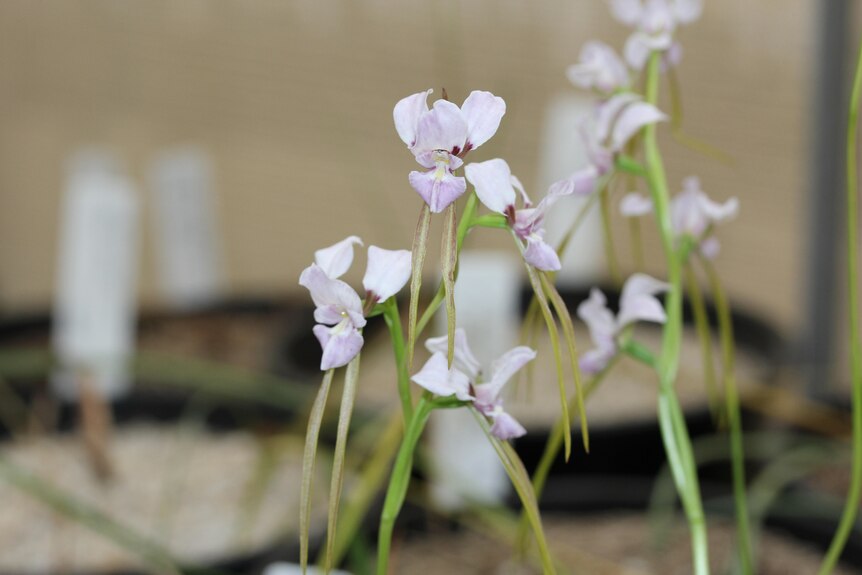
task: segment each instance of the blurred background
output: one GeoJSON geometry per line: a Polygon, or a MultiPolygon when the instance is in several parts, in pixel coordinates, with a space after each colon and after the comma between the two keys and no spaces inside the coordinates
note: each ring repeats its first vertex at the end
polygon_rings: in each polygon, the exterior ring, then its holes
{"type": "MultiPolygon", "coordinates": [[[[391,114],[395,101],[419,90],[444,87],[458,103],[473,89],[489,90],[505,98],[509,109],[498,134],[474,159],[504,157],[534,195],[541,195],[549,175],[540,173],[549,105],[559,98],[578,93],[563,76],[586,40],[600,38],[619,48],[629,31],[613,21],[603,1],[491,2],[347,2],[72,2],[54,6],[13,0],[0,5],[0,122],[0,302],[6,311],[43,307],[53,302],[61,202],[67,159],[82,146],[103,146],[117,155],[140,189],[144,220],[154,217],[145,188],[151,163],[166,147],[198,145],[212,160],[218,224],[229,293],[301,293],[295,280],[315,249],[353,233],[385,247],[409,247],[418,210],[417,199],[405,180],[414,163],[393,129],[391,114]]],[[[811,166],[819,2],[727,1],[708,3],[704,19],[680,32],[685,52],[678,76],[683,87],[686,131],[732,156],[729,166],[669,142],[665,147],[671,183],[696,173],[709,193],[719,199],[738,195],[743,207],[738,221],[724,233],[721,266],[735,302],[757,309],[790,333],[799,331],[803,318],[811,166]]],[[[144,223],[139,296],[145,305],[159,305],[151,226],[144,223]]]]}
{"type": "MultiPolygon", "coordinates": [[[[293,315],[282,306],[308,302],[297,278],[316,250],[352,234],[380,247],[409,249],[420,205],[406,178],[416,164],[393,129],[392,108],[400,98],[431,87],[459,103],[474,89],[487,90],[504,98],[509,107],[497,135],[469,159],[505,158],[533,197],[541,197],[549,184],[581,166],[572,122],[591,102],[565,79],[584,42],[598,38],[620,49],[630,31],[614,21],[601,0],[434,0],[166,1],[105,0],[53,3],[7,0],[0,4],[0,321],[76,305],[57,290],[69,283],[68,260],[90,257],[69,252],[70,194],[86,172],[118,176],[132,204],[119,219],[135,230],[125,239],[132,269],[103,271],[129,282],[132,301],[115,304],[157,317],[224,300],[278,301],[275,321],[229,328],[202,320],[207,358],[262,370],[256,355],[286,353],[274,340],[310,325],[310,317],[293,315]]],[[[733,305],[769,327],[782,341],[782,385],[806,390],[811,395],[846,390],[841,163],[846,80],[859,30],[858,2],[832,2],[833,9],[816,0],[707,0],[703,19],[679,31],[685,54],[676,74],[682,90],[683,131],[721,152],[710,156],[681,145],[663,130],[663,153],[674,192],[686,176],[699,175],[705,191],[715,199],[740,198],[739,218],[719,231],[723,249],[717,263],[733,305]]],[[[567,281],[579,287],[608,282],[600,233],[584,233],[577,248],[575,272],[567,281]]],[[[156,329],[137,337],[147,347],[176,355],[194,355],[196,347],[159,322],[156,329]]],[[[625,220],[614,218],[614,236],[624,276],[635,269],[625,220]]],[[[647,270],[660,277],[664,269],[657,235],[645,233],[647,270]]],[[[511,250],[505,234],[482,233],[469,247],[511,250]]],[[[313,344],[293,350],[313,367],[319,354],[313,344]]],[[[346,278],[357,286],[363,267],[360,263],[346,278]]],[[[427,261],[437,262],[435,244],[427,261]]]]}

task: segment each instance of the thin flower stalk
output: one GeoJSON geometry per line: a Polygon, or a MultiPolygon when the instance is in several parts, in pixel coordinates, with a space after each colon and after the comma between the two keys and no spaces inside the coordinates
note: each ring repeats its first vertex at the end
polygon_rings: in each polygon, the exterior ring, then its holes
{"type": "MultiPolygon", "coordinates": [[[[710,324],[702,292],[693,269],[687,264],[685,271],[688,292],[696,329],[700,343],[703,373],[706,392],[713,420],[721,426],[724,421],[721,392],[718,388],[715,375],[715,364],[713,354],[713,344],[710,324]]],[[[633,222],[638,220],[633,218],[633,222]]]]}
{"type": "Polygon", "coordinates": [[[853,454],[850,486],[841,520],[819,571],[820,575],[831,573],[839,558],[854,526],[862,498],[862,340],[860,336],[858,290],[858,224],[857,135],[860,100],[862,96],[862,44],[860,42],[848,117],[846,149],[847,217],[847,272],[848,292],[853,414],[853,454]]]}
{"type": "Polygon", "coordinates": [[[745,457],[741,413],[735,374],[735,348],[731,313],[726,295],[717,273],[708,259],[701,257],[700,261],[706,271],[717,311],[723,361],[723,381],[725,404],[725,412],[729,429],[735,511],[737,523],[737,537],[741,571],[745,575],[750,575],[754,573],[753,553],[751,544],[750,523],[746,490],[745,457]]]}
{"type": "Polygon", "coordinates": [[[412,470],[414,452],[423,431],[433,408],[430,398],[430,393],[426,393],[417,404],[409,425],[402,440],[390,478],[381,514],[378,538],[377,575],[387,575],[392,538],[395,523],[405,500],[412,470]]]}
{"type": "MultiPolygon", "coordinates": [[[[676,249],[670,211],[670,202],[662,160],[658,147],[655,123],[645,126],[644,139],[644,149],[648,183],[654,204],[667,263],[668,282],[670,287],[666,301],[667,322],[664,331],[659,366],[659,420],[662,438],[677,488],[690,526],[695,575],[705,575],[709,573],[708,549],[705,518],[690,440],[674,386],[678,367],[682,326],[682,287],[681,266],[676,249]]],[[[650,103],[657,103],[660,60],[661,54],[653,53],[650,57],[647,69],[646,101],[650,103]]]]}

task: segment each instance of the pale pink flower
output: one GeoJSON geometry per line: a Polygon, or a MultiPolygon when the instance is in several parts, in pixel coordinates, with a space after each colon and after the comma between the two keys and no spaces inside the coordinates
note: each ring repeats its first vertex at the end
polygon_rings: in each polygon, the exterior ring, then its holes
{"type": "Polygon", "coordinates": [[[566,73],[569,80],[574,85],[584,89],[596,91],[603,96],[608,96],[618,90],[628,87],[630,83],[630,76],[629,71],[625,64],[611,47],[601,42],[592,41],[585,44],[581,50],[578,63],[570,66],[566,73]]]}
{"type": "Polygon", "coordinates": [[[489,92],[473,91],[460,107],[446,100],[437,100],[429,110],[426,97],[433,92],[428,90],[404,98],[396,104],[393,113],[396,130],[416,159],[428,171],[414,171],[409,174],[410,184],[429,206],[432,212],[439,213],[463,194],[466,189],[464,178],[456,176],[452,173],[463,165],[462,157],[471,150],[479,147],[494,135],[506,110],[505,101],[489,92]]]}
{"type": "MultiPolygon", "coordinates": [[[[364,343],[361,330],[366,325],[361,298],[353,288],[338,278],[348,270],[353,261],[353,245],[362,243],[358,237],[351,236],[338,243],[315,252],[315,262],[301,273],[299,284],[308,289],[316,307],[314,315],[317,324],[312,330],[323,350],[320,369],[327,370],[345,365],[359,353],[364,343]]],[[[387,250],[370,245],[368,252],[368,263],[363,283],[368,301],[375,302],[384,301],[396,294],[408,281],[411,269],[411,253],[406,250],[387,250]]]]}
{"type": "Polygon", "coordinates": [[[536,352],[528,347],[520,346],[506,352],[493,362],[487,378],[485,378],[481,367],[469,347],[464,329],[458,328],[455,333],[455,357],[451,369],[447,364],[446,353],[448,340],[446,336],[426,340],[426,346],[433,354],[423,367],[412,379],[415,383],[439,396],[446,397],[453,395],[460,400],[472,402],[475,408],[492,421],[491,433],[501,440],[506,440],[522,436],[526,433],[526,429],[503,409],[501,393],[503,388],[513,375],[536,356],[536,352]]]}
{"type": "Polygon", "coordinates": [[[581,125],[581,134],[584,141],[589,160],[589,164],[553,186],[573,189],[577,193],[589,193],[595,190],[598,180],[613,169],[615,158],[632,138],[645,127],[667,119],[666,115],[653,105],[643,101],[638,95],[631,93],[621,93],[612,97],[598,106],[593,114],[581,125]]]}
{"type": "MultiPolygon", "coordinates": [[[[699,246],[700,251],[706,258],[713,259],[718,255],[720,248],[719,240],[713,235],[715,225],[734,218],[738,214],[739,202],[735,196],[722,203],[713,202],[701,188],[700,180],[693,176],[683,180],[683,190],[671,200],[671,220],[675,235],[679,237],[687,236],[693,239],[699,246]]],[[[634,192],[628,194],[621,199],[620,210],[623,216],[634,217],[645,215],[653,211],[652,201],[639,193],[634,192]]]]}
{"type": "Polygon", "coordinates": [[[669,285],[645,274],[638,273],[631,276],[624,285],[620,299],[620,309],[616,316],[608,309],[606,299],[603,293],[595,288],[591,290],[590,297],[579,305],[577,315],[586,323],[595,347],[582,355],[579,362],[581,371],[588,374],[594,374],[603,370],[618,351],[617,337],[625,327],[638,321],[647,321],[661,323],[666,322],[666,315],[663,307],[655,295],[669,289],[669,285]]]}
{"type": "Polygon", "coordinates": [[[501,159],[493,159],[483,162],[469,164],[465,169],[467,179],[474,185],[478,198],[490,210],[506,217],[512,230],[519,239],[525,242],[524,257],[525,261],[537,269],[545,271],[558,271],[561,267],[559,257],[551,246],[544,241],[545,231],[543,227],[544,218],[549,208],[560,198],[576,192],[575,186],[557,184],[551,187],[546,196],[534,207],[519,180],[513,176],[507,163],[501,159]],[[523,205],[521,208],[516,208],[519,196],[523,205]]]}
{"type": "Polygon", "coordinates": [[[610,0],[611,12],[622,23],[636,29],[626,42],[624,53],[626,60],[633,69],[641,70],[652,52],[663,52],[663,65],[668,66],[676,65],[681,57],[681,47],[672,37],[678,25],[688,24],[699,18],[702,12],[703,0],[610,0]]]}

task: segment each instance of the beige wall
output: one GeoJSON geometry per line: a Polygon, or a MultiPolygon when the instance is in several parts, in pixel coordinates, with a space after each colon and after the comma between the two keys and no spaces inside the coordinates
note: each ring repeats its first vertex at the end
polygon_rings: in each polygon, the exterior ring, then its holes
{"type": "MultiPolygon", "coordinates": [[[[475,159],[504,156],[529,187],[534,187],[544,106],[554,95],[571,90],[562,73],[586,40],[597,36],[620,45],[626,36],[599,0],[364,1],[101,1],[36,3],[26,0],[0,2],[0,301],[10,307],[43,305],[51,296],[63,161],[78,145],[97,143],[113,146],[139,181],[158,148],[189,142],[202,144],[214,157],[231,288],[238,292],[295,290],[297,274],[314,249],[354,232],[385,247],[408,246],[419,204],[405,179],[414,162],[392,129],[391,108],[400,97],[427,87],[445,86],[455,101],[478,87],[505,97],[510,108],[498,135],[475,159]]],[[[813,39],[814,0],[711,0],[702,22],[682,32],[686,53],[679,74],[684,85],[686,130],[733,155],[734,162],[727,166],[665,142],[672,183],[693,172],[702,176],[706,190],[720,198],[738,194],[742,201],[741,218],[722,233],[724,249],[720,264],[736,301],[763,311],[789,327],[798,325],[802,258],[813,39]]],[[[155,296],[149,241],[145,242],[142,287],[146,300],[155,296]]]]}

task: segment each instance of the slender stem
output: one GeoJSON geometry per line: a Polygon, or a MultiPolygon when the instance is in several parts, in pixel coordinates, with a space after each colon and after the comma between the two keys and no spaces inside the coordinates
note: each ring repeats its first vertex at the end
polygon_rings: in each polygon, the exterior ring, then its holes
{"type": "Polygon", "coordinates": [[[613,235],[611,227],[610,204],[610,189],[607,185],[599,192],[599,196],[605,252],[608,268],[612,281],[616,286],[621,285],[622,280],[617,259],[613,235]]]}
{"type": "Polygon", "coordinates": [[[433,407],[426,393],[417,404],[416,409],[402,440],[390,479],[381,516],[380,527],[378,539],[378,556],[377,571],[378,575],[386,575],[388,570],[388,563],[395,521],[403,505],[409,484],[415,448],[427,422],[433,407]]]}
{"type": "Polygon", "coordinates": [[[831,573],[841,554],[855,523],[862,496],[862,344],[859,327],[857,230],[857,143],[856,134],[858,121],[860,95],[862,95],[862,43],[860,43],[848,117],[846,158],[847,178],[847,266],[851,359],[853,398],[853,452],[851,482],[841,520],[832,542],[819,571],[820,575],[831,573]]]}
{"type": "MultiPolygon", "coordinates": [[[[544,487],[551,467],[563,444],[564,424],[563,419],[558,419],[552,429],[541,458],[533,474],[532,482],[537,499],[540,499],[544,487]]],[[[598,373],[585,385],[584,394],[586,400],[596,390],[620,356],[615,356],[604,370],[598,373]]],[[[576,398],[571,398],[570,403],[570,413],[574,413],[576,409],[576,398]]]]}
{"type": "MultiPolygon", "coordinates": [[[[662,159],[659,151],[655,123],[646,127],[644,133],[644,146],[647,180],[654,204],[663,246],[667,261],[667,271],[670,287],[665,303],[667,316],[658,368],[660,382],[658,408],[660,428],[664,445],[682,503],[690,526],[695,575],[705,575],[709,573],[708,555],[705,520],[691,444],[674,387],[678,367],[682,324],[682,284],[680,260],[675,247],[674,233],[670,215],[670,201],[662,159]]],[[[655,51],[650,58],[647,71],[646,100],[653,104],[657,104],[661,54],[655,51]]]]}
{"type": "Polygon", "coordinates": [[[406,347],[397,303],[394,298],[390,298],[384,305],[384,318],[389,330],[395,357],[398,382],[398,391],[402,406],[405,424],[411,420],[413,410],[409,376],[406,358],[406,347]]]}
{"type": "MultiPolygon", "coordinates": [[[[718,388],[715,376],[715,369],[712,338],[709,320],[703,296],[694,271],[690,266],[686,266],[687,289],[692,308],[696,328],[700,342],[705,385],[713,420],[721,424],[724,420],[722,413],[720,392],[718,388]]],[[[727,370],[727,365],[725,365],[725,373],[727,370]]]]}
{"type": "MultiPolygon", "coordinates": [[[[474,218],[478,205],[478,198],[474,192],[468,198],[460,221],[457,230],[457,245],[456,247],[457,255],[460,255],[464,240],[467,234],[474,225],[479,225],[474,218]]],[[[416,337],[419,337],[427,326],[431,319],[445,299],[445,288],[443,282],[441,282],[434,297],[425,310],[419,320],[416,327],[416,337]]],[[[457,277],[457,267],[456,269],[456,279],[457,277]]]]}
{"type": "Polygon", "coordinates": [[[631,242],[631,247],[635,263],[636,270],[644,270],[644,253],[640,221],[640,218],[636,217],[629,218],[629,222],[631,242]]]}
{"type": "Polygon", "coordinates": [[[555,249],[561,260],[565,260],[565,255],[573,237],[585,220],[590,210],[603,189],[607,186],[610,179],[614,176],[612,175],[599,184],[599,191],[593,193],[583,205],[575,218],[572,225],[557,245],[555,249]]]}
{"type": "Polygon", "coordinates": [[[754,573],[753,551],[751,542],[750,523],[746,491],[745,460],[741,414],[735,375],[735,350],[732,319],[730,309],[724,289],[714,268],[707,260],[700,258],[708,276],[718,315],[718,323],[722,347],[725,407],[729,427],[735,511],[737,523],[737,533],[742,573],[748,575],[754,573]]]}

